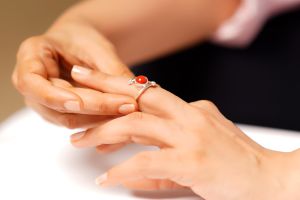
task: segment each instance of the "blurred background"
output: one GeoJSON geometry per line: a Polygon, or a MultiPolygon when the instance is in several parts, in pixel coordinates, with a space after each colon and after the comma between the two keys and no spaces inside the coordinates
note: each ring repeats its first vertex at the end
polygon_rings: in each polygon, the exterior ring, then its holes
{"type": "Polygon", "coordinates": [[[60,14],[68,7],[78,1],[75,0],[28,0],[24,1],[16,0],[0,0],[0,26],[1,24],[0,33],[0,90],[1,94],[0,107],[0,123],[11,114],[24,106],[22,98],[13,87],[10,80],[15,63],[15,56],[21,42],[25,39],[31,36],[43,33],[60,14]]]}

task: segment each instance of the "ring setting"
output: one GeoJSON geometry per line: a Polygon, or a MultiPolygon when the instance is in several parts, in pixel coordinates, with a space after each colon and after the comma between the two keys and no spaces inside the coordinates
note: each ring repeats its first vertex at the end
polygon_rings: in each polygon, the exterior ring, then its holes
{"type": "Polygon", "coordinates": [[[139,91],[136,97],[135,98],[137,101],[141,95],[148,89],[151,87],[156,87],[158,86],[156,82],[152,81],[149,81],[147,77],[142,75],[139,76],[135,77],[134,77],[128,81],[129,86],[130,85],[134,85],[139,91]]]}

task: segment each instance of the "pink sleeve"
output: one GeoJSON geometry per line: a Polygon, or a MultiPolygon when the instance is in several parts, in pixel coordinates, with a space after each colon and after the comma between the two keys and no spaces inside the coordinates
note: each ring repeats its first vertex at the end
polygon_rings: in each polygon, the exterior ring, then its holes
{"type": "Polygon", "coordinates": [[[216,43],[226,46],[233,47],[243,47],[249,45],[255,38],[268,19],[272,16],[285,11],[293,8],[300,5],[300,0],[242,0],[241,5],[233,16],[229,19],[224,22],[214,34],[211,40],[216,43]]]}

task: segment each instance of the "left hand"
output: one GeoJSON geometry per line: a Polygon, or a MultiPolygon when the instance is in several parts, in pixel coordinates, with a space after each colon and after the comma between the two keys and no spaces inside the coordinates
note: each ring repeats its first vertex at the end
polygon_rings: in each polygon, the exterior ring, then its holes
{"type": "MultiPolygon", "coordinates": [[[[141,97],[139,101],[141,112],[137,112],[103,123],[96,128],[72,135],[72,144],[77,147],[92,147],[100,145],[134,142],[145,145],[154,145],[160,147],[159,151],[142,152],[125,162],[111,169],[98,179],[98,183],[104,186],[109,186],[121,184],[133,189],[166,189],[182,187],[187,187],[203,198],[211,200],[220,199],[286,199],[283,190],[285,186],[284,175],[279,176],[284,169],[284,161],[281,153],[268,150],[255,143],[238,128],[221,114],[215,105],[207,101],[200,101],[189,104],[172,94],[160,88],[150,88],[141,97]]],[[[126,78],[110,76],[96,71],[91,71],[87,73],[72,73],[74,80],[89,87],[111,93],[135,96],[137,92],[133,86],[128,86],[126,78]]]]}

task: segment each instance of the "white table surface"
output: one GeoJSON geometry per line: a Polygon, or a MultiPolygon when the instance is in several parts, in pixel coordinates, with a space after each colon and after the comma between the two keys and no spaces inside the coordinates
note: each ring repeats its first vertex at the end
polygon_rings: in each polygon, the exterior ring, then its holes
{"type": "MultiPolygon", "coordinates": [[[[135,153],[149,148],[137,146],[131,146],[127,147],[121,151],[107,156],[97,154],[93,149],[81,150],[73,148],[69,142],[69,134],[75,132],[69,130],[54,126],[42,120],[39,116],[29,109],[23,109],[11,117],[0,125],[0,199],[7,200],[15,200],[28,199],[33,200],[50,199],[95,200],[104,199],[115,200],[120,199],[124,200],[143,199],[170,199],[189,200],[200,199],[190,192],[133,192],[120,188],[104,189],[100,188],[94,184],[94,179],[101,174],[114,165],[128,158],[135,153]]],[[[264,146],[274,150],[287,151],[291,151],[300,147],[300,133],[290,131],[242,125],[240,127],[253,139],[264,146]]]]}

